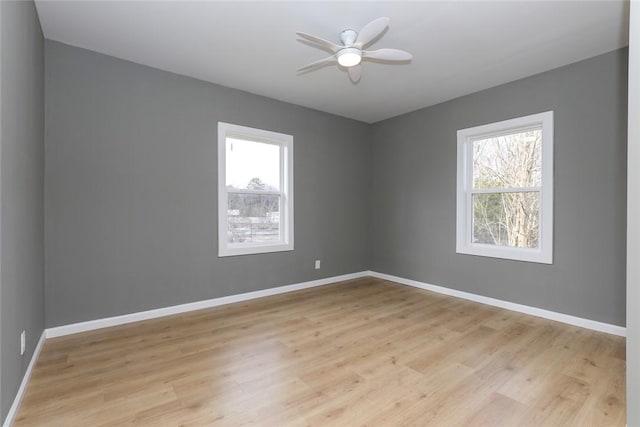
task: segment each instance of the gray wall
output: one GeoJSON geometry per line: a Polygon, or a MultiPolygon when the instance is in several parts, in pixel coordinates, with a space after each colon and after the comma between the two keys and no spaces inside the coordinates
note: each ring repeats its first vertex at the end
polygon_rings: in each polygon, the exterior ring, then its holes
{"type": "Polygon", "coordinates": [[[377,271],[619,325],[625,324],[625,197],[626,51],[618,51],[369,126],[364,124],[126,62],[48,40],[46,44],[47,104],[46,191],[47,327],[316,279],[371,268],[377,271]],[[455,254],[455,133],[457,129],[547,110],[555,110],[555,192],[555,260],[552,266],[455,254]],[[295,138],[296,251],[218,259],[216,248],[216,161],[215,140],[217,120],[293,134],[295,138]],[[323,270],[313,271],[313,259],[323,259],[323,270]]]}
{"type": "Polygon", "coordinates": [[[626,50],[621,50],[369,126],[364,124],[176,75],[53,42],[46,42],[46,273],[46,325],[54,326],[364,270],[372,270],[618,325],[625,325],[626,50]],[[553,266],[455,254],[455,133],[458,129],[547,110],[555,110],[555,253],[553,266]],[[222,121],[293,134],[295,138],[296,251],[218,259],[216,245],[216,121],[222,121]],[[313,259],[323,259],[322,271],[313,270],[313,259]]]}
{"type": "Polygon", "coordinates": [[[369,125],[143,66],[55,42],[46,41],[46,163],[45,180],[46,326],[55,326],[361,271],[367,268],[369,125]],[[218,120],[294,135],[295,251],[222,258],[217,258],[217,208],[216,141],[218,120]],[[322,259],[322,270],[314,270],[314,259],[322,259]]]}
{"type": "Polygon", "coordinates": [[[0,202],[1,206],[1,312],[1,419],[5,419],[44,326],[43,251],[43,212],[44,76],[43,38],[33,2],[11,2],[1,1],[0,5],[1,25],[1,80],[2,94],[0,106],[1,126],[0,202]],[[19,335],[22,330],[27,331],[27,350],[24,356],[20,356],[19,335]]]}
{"type": "Polygon", "coordinates": [[[627,234],[627,365],[627,426],[632,427],[640,427],[640,407],[637,403],[640,395],[640,310],[638,310],[638,301],[640,301],[640,152],[640,102],[640,3],[631,1],[630,24],[629,69],[628,154],[628,170],[627,183],[628,187],[627,210],[628,219],[627,234]]]}
{"type": "Polygon", "coordinates": [[[373,190],[371,235],[373,251],[370,264],[371,270],[505,300],[618,325],[625,325],[625,293],[627,50],[620,50],[375,124],[373,128],[372,178],[373,190]],[[548,110],[554,110],[555,132],[555,209],[554,264],[548,265],[455,254],[456,184],[456,130],[548,110]]]}

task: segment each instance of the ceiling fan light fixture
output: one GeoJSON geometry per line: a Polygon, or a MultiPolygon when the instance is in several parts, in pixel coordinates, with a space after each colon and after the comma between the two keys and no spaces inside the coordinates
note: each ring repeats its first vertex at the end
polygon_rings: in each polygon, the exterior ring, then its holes
{"type": "Polygon", "coordinates": [[[340,65],[344,67],[352,67],[357,65],[361,63],[362,57],[362,50],[355,48],[346,48],[341,50],[336,54],[337,60],[340,65]]]}

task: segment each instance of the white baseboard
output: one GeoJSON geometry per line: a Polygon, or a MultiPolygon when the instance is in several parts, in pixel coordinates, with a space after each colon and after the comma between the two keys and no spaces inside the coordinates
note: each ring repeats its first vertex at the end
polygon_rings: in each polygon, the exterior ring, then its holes
{"type": "Polygon", "coordinates": [[[439,293],[506,309],[539,317],[598,331],[620,336],[626,336],[626,328],[619,326],[551,311],[497,299],[439,286],[372,271],[367,272],[373,277],[439,293]]]}
{"type": "Polygon", "coordinates": [[[364,271],[355,273],[337,276],[278,287],[245,293],[167,307],[117,316],[82,322],[45,329],[46,338],[51,338],[135,322],[207,308],[233,303],[305,289],[368,276],[370,272],[364,271]]]}
{"type": "Polygon", "coordinates": [[[320,286],[347,280],[369,276],[464,299],[527,314],[615,335],[626,336],[626,328],[619,326],[511,302],[426,283],[373,271],[363,271],[355,273],[321,279],[251,292],[189,303],[140,312],[60,326],[46,329],[44,333],[46,338],[51,338],[145,320],[238,302],[304,289],[320,286]]]}
{"type": "Polygon", "coordinates": [[[10,427],[13,423],[18,410],[24,396],[25,391],[33,370],[39,357],[40,353],[46,338],[45,330],[43,331],[34,351],[24,375],[16,395],[3,424],[3,427],[10,427]]]}

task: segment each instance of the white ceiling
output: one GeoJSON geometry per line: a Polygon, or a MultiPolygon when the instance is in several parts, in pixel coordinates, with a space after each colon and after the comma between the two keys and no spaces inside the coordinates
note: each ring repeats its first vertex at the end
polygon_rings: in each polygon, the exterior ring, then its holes
{"type": "Polygon", "coordinates": [[[371,123],[574,62],[628,45],[628,2],[616,0],[600,1],[531,1],[325,2],[313,1],[281,2],[93,1],[35,0],[45,37],[54,40],[154,67],[304,106],[371,123]],[[391,17],[389,29],[370,49],[395,48],[410,51],[415,57],[410,64],[394,65],[363,62],[363,78],[358,84],[351,83],[345,71],[333,65],[308,74],[297,75],[296,68],[327,56],[327,52],[299,41],[295,33],[300,30],[339,43],[339,31],[349,28],[358,29],[381,15],[391,17]]]}

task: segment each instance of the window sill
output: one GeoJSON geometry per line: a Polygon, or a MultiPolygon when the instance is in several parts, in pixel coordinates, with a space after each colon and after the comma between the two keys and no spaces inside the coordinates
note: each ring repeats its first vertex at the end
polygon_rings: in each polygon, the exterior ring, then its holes
{"type": "Polygon", "coordinates": [[[553,264],[553,257],[551,251],[546,251],[539,249],[497,247],[492,245],[478,244],[471,244],[456,248],[456,253],[459,254],[479,256],[493,258],[547,264],[553,264]]]}
{"type": "Polygon", "coordinates": [[[277,252],[291,251],[294,249],[292,244],[275,244],[271,245],[247,246],[241,246],[220,248],[219,251],[218,257],[222,257],[235,256],[277,252]]]}

